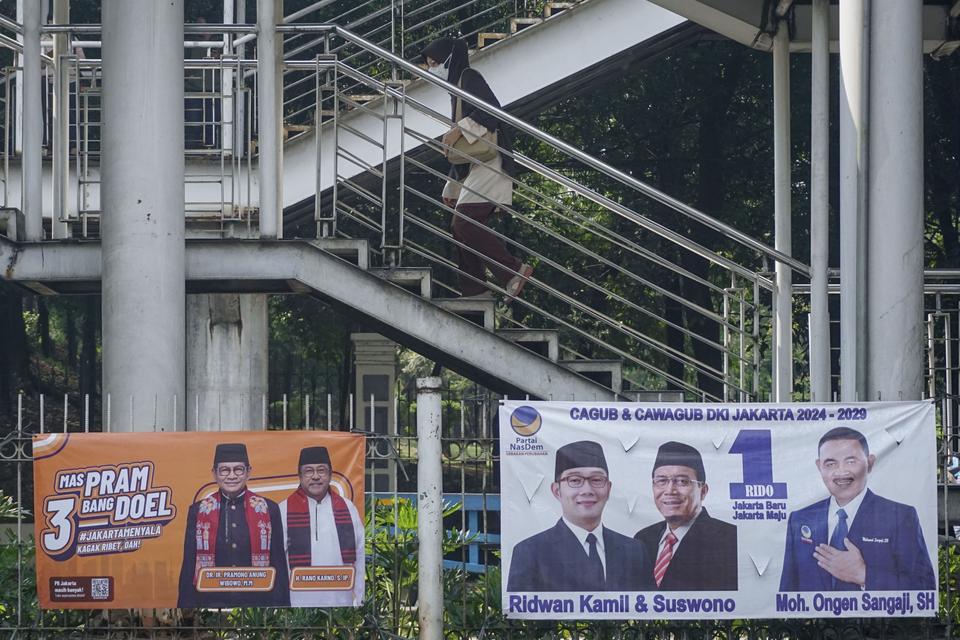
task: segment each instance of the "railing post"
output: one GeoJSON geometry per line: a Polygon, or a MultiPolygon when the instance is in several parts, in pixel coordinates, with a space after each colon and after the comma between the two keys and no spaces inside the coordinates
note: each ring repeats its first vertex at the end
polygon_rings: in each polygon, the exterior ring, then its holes
{"type": "Polygon", "coordinates": [[[281,141],[283,88],[282,83],[282,36],[275,30],[282,12],[280,0],[257,0],[257,37],[258,129],[260,238],[282,238],[282,150],[281,141]]]}
{"type": "MultiPolygon", "coordinates": [[[[67,238],[70,234],[69,223],[65,222],[69,217],[69,112],[70,34],[58,33],[54,37],[55,82],[53,96],[53,202],[54,206],[51,227],[51,237],[56,238],[67,238]]],[[[60,25],[70,23],[69,0],[54,0],[54,23],[60,25]]]]}
{"type": "MultiPolygon", "coordinates": [[[[789,53],[789,36],[786,23],[782,23],[774,39],[773,59],[774,125],[775,236],[775,249],[787,255],[791,255],[791,219],[790,138],[789,53]]],[[[793,387],[792,330],[792,267],[778,260],[775,265],[775,275],[776,285],[774,293],[775,326],[774,369],[774,397],[776,402],[790,402],[793,387]]]]}
{"type": "Polygon", "coordinates": [[[827,402],[830,398],[830,338],[828,297],[829,235],[829,14],[828,0],[814,0],[813,7],[811,114],[811,181],[810,252],[811,258],[810,299],[810,384],[812,401],[827,402]]]}
{"type": "Polygon", "coordinates": [[[23,210],[25,221],[25,236],[28,241],[38,241],[43,239],[42,202],[42,146],[43,108],[41,90],[41,56],[40,27],[42,2],[28,1],[24,5],[23,101],[23,165],[22,169],[23,189],[23,210]]]}
{"type": "Polygon", "coordinates": [[[865,304],[864,264],[866,192],[865,178],[867,166],[867,111],[865,107],[868,91],[866,79],[869,62],[868,4],[862,0],[844,0],[839,7],[840,43],[840,140],[839,161],[840,183],[840,260],[841,282],[840,345],[841,399],[846,402],[855,401],[863,397],[864,384],[865,304]]]}
{"type": "Polygon", "coordinates": [[[442,479],[441,450],[441,378],[437,377],[417,378],[418,477],[417,482],[418,508],[419,570],[418,580],[420,639],[425,640],[440,640],[443,636],[442,542],[442,479]]]}

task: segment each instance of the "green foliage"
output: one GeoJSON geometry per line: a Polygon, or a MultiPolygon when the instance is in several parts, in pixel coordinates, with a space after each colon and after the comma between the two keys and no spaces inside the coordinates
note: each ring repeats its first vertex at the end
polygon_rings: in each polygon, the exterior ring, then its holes
{"type": "Polygon", "coordinates": [[[960,547],[951,543],[939,547],[938,557],[939,565],[939,584],[940,610],[939,614],[941,622],[951,621],[955,626],[960,620],[960,547]]]}

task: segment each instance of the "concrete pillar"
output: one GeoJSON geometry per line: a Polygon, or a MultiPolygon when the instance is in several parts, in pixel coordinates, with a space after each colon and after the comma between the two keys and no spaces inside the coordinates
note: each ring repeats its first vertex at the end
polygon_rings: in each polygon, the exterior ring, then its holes
{"type": "MultiPolygon", "coordinates": [[[[774,39],[773,57],[774,141],[775,233],[775,249],[787,255],[792,255],[791,202],[791,177],[789,36],[786,23],[782,23],[774,39]]],[[[775,266],[776,291],[774,297],[775,324],[774,347],[774,402],[791,402],[793,383],[792,322],[792,268],[778,261],[775,266]]]]}
{"type": "Polygon", "coordinates": [[[260,234],[262,238],[281,238],[283,229],[282,220],[283,205],[282,190],[282,82],[283,38],[274,28],[283,19],[282,0],[257,0],[257,52],[258,130],[260,222],[260,234]]]}
{"type": "MultiPolygon", "coordinates": [[[[354,346],[355,396],[355,426],[362,430],[384,435],[396,434],[394,409],[396,397],[396,380],[398,367],[396,343],[378,334],[372,333],[355,333],[350,335],[354,346]]],[[[388,492],[394,490],[396,478],[396,463],[386,458],[378,458],[368,465],[366,483],[368,489],[379,492],[388,492]]]]}
{"type": "Polygon", "coordinates": [[[417,479],[419,559],[418,590],[418,614],[421,640],[439,640],[443,639],[442,532],[443,528],[442,505],[441,387],[443,382],[439,377],[417,378],[417,409],[418,475],[417,479]]]}
{"type": "Polygon", "coordinates": [[[867,141],[866,132],[867,71],[869,64],[869,34],[867,28],[868,5],[862,0],[845,0],[839,4],[840,48],[840,156],[839,160],[840,182],[840,241],[841,309],[840,353],[841,397],[846,403],[864,398],[864,364],[866,329],[864,324],[865,308],[864,259],[865,229],[867,141]]]}
{"type": "Polygon", "coordinates": [[[186,387],[186,429],[193,431],[241,430],[259,430],[263,428],[262,416],[263,400],[268,392],[268,298],[261,294],[196,294],[187,296],[186,309],[186,387]]]}
{"type": "Polygon", "coordinates": [[[811,201],[810,224],[811,285],[810,302],[810,378],[811,400],[821,402],[830,401],[831,382],[828,286],[829,250],[829,120],[830,116],[829,101],[830,92],[829,77],[829,0],[813,0],[811,106],[811,201]]]}
{"type": "Polygon", "coordinates": [[[111,431],[183,428],[185,358],[184,353],[185,302],[184,201],[183,0],[105,0],[102,7],[103,73],[102,244],[103,392],[111,397],[111,431]]]}
{"type": "Polygon", "coordinates": [[[43,240],[42,203],[42,150],[43,118],[40,33],[42,3],[37,1],[25,2],[23,16],[23,41],[24,45],[23,66],[23,153],[22,157],[23,197],[22,207],[25,218],[26,240],[31,241],[43,240]]]}
{"type": "Polygon", "coordinates": [[[922,0],[874,0],[871,6],[870,27],[869,149],[867,211],[867,317],[866,399],[920,400],[923,386],[923,267],[924,261],[923,152],[922,0]]]}

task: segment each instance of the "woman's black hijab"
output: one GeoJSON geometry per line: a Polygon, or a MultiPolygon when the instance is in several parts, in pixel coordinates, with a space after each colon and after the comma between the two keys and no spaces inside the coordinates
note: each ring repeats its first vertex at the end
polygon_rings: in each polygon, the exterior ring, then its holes
{"type": "MultiPolygon", "coordinates": [[[[469,61],[467,45],[462,39],[444,37],[433,41],[422,50],[422,56],[425,62],[428,57],[445,66],[448,70],[447,82],[458,86],[461,75],[465,69],[469,68],[469,61]]],[[[452,114],[455,108],[456,98],[451,96],[452,114]]]]}

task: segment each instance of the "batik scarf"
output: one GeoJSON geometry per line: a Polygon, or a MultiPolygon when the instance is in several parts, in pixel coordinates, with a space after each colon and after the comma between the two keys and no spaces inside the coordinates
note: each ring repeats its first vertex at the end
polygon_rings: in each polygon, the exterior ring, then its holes
{"type": "MultiPolygon", "coordinates": [[[[251,553],[250,566],[259,567],[270,567],[270,544],[272,533],[272,527],[267,500],[247,490],[243,496],[244,508],[249,534],[251,553]]],[[[216,566],[216,545],[220,518],[221,494],[218,492],[200,501],[196,522],[196,561],[193,584],[196,585],[201,569],[216,566]]]]}

